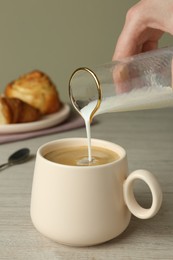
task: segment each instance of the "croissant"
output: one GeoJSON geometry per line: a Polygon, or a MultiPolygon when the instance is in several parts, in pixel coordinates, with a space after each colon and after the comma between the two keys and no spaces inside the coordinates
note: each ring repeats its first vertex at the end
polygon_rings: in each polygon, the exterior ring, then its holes
{"type": "Polygon", "coordinates": [[[20,77],[14,81],[8,84],[5,89],[5,95],[8,97],[14,97],[19,99],[23,101],[40,110],[41,114],[46,115],[46,114],[50,114],[59,111],[62,105],[57,91],[55,86],[49,77],[44,73],[40,71],[35,70],[20,77]]]}
{"type": "Polygon", "coordinates": [[[38,120],[41,116],[40,112],[39,110],[34,108],[28,104],[16,98],[14,98],[0,97],[0,125],[5,124],[21,123],[32,122],[38,120]]]}

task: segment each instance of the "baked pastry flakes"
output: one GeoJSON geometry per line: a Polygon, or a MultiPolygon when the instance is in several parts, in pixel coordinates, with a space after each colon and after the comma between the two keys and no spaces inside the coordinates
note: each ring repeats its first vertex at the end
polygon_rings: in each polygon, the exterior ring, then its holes
{"type": "Polygon", "coordinates": [[[8,97],[13,98],[17,98],[29,104],[40,111],[42,115],[50,114],[59,111],[62,105],[57,91],[56,87],[49,77],[44,73],[40,71],[35,70],[20,77],[7,85],[5,89],[5,96],[8,97]]]}
{"type": "Polygon", "coordinates": [[[39,110],[34,108],[28,104],[16,98],[14,98],[0,97],[0,125],[5,124],[10,124],[21,123],[32,122],[38,120],[41,116],[40,112],[39,110]]]}

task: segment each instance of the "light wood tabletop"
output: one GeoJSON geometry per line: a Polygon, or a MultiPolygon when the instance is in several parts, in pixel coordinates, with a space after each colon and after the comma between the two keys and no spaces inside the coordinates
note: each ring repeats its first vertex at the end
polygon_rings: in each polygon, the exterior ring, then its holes
{"type": "MultiPolygon", "coordinates": [[[[6,162],[9,155],[13,152],[23,147],[28,147],[33,155],[31,160],[22,164],[7,168],[0,172],[0,260],[44,260],[67,259],[96,260],[131,259],[135,260],[144,259],[173,259],[173,109],[163,109],[159,110],[150,110],[133,112],[115,113],[101,115],[96,118],[96,122],[92,127],[92,138],[104,139],[119,144],[127,150],[129,169],[129,173],[134,170],[142,168],[149,170],[156,176],[162,188],[163,194],[163,202],[160,210],[157,215],[148,220],[142,220],[133,216],[127,229],[120,236],[106,243],[100,245],[89,247],[71,247],[59,244],[45,237],[36,230],[31,222],[30,213],[30,202],[32,182],[35,159],[36,152],[40,145],[52,140],[70,137],[86,137],[86,133],[84,128],[74,130],[35,138],[26,140],[3,144],[0,145],[0,164],[6,162]]],[[[147,186],[140,182],[135,184],[135,193],[138,200],[141,205],[148,207],[151,203],[151,195],[147,186]]]]}

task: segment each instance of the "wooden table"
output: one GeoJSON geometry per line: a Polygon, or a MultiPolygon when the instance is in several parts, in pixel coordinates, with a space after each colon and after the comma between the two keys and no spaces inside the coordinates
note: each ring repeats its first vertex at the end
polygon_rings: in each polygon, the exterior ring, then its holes
{"type": "MultiPolygon", "coordinates": [[[[0,145],[0,163],[5,162],[10,154],[12,152],[23,147],[29,147],[33,155],[33,159],[24,164],[11,167],[0,172],[0,260],[10,259],[11,260],[37,260],[78,259],[85,260],[134,259],[160,259],[164,260],[169,259],[173,259],[173,109],[164,109],[162,110],[152,110],[133,112],[101,115],[97,117],[97,121],[92,127],[92,137],[101,139],[105,139],[119,144],[127,150],[129,163],[129,171],[141,168],[149,169],[158,179],[162,187],[163,193],[163,203],[159,212],[154,218],[147,220],[140,220],[133,216],[129,226],[123,234],[109,242],[97,246],[82,248],[69,247],[56,243],[41,235],[33,226],[30,217],[30,201],[33,173],[36,152],[39,146],[49,141],[66,137],[86,137],[85,129],[83,128],[58,134],[50,135],[32,139],[0,145]]],[[[135,186],[136,195],[143,206],[148,206],[151,202],[151,197],[150,192],[147,187],[139,182],[135,186]]]]}

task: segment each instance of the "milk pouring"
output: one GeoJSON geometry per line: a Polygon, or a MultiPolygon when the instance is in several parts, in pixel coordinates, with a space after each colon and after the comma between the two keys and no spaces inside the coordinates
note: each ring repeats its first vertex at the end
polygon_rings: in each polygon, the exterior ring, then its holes
{"type": "Polygon", "coordinates": [[[85,120],[88,139],[89,155],[89,160],[92,160],[91,149],[91,144],[90,123],[95,115],[104,113],[130,111],[148,109],[155,109],[169,107],[173,107],[173,86],[172,82],[173,64],[172,60],[173,56],[173,47],[164,48],[144,53],[118,61],[113,62],[99,66],[93,69],[89,69],[84,67],[76,70],[71,76],[69,86],[69,92],[72,103],[76,109],[85,120]]]}

